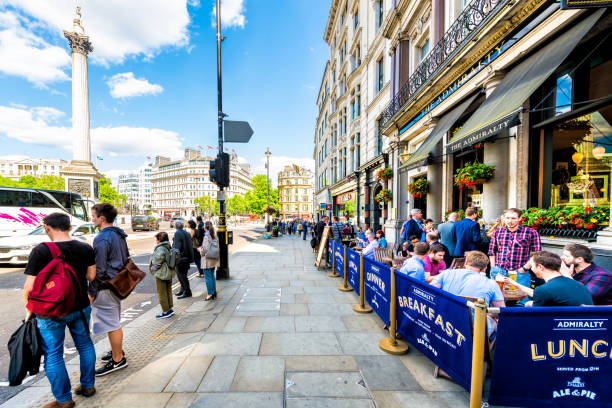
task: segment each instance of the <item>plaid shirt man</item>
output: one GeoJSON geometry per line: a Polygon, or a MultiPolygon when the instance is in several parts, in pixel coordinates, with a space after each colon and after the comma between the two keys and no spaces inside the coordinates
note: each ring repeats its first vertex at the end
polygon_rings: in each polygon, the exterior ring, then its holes
{"type": "Polygon", "coordinates": [[[542,250],[541,242],[539,234],[533,229],[529,227],[520,226],[513,232],[507,229],[507,227],[499,228],[494,232],[490,242],[489,251],[489,256],[495,256],[495,266],[499,267],[505,270],[516,270],[522,267],[528,262],[531,252],[540,251],[542,250]]]}
{"type": "Polygon", "coordinates": [[[591,294],[595,305],[612,305],[612,272],[609,271],[593,263],[583,270],[574,274],[574,279],[578,281],[586,287],[591,294]]]}

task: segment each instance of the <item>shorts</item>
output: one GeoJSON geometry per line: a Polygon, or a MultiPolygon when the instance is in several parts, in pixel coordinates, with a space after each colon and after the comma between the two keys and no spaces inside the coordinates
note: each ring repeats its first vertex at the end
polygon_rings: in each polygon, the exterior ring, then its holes
{"type": "Polygon", "coordinates": [[[96,335],[112,332],[121,328],[120,322],[121,308],[121,300],[109,289],[99,291],[92,305],[93,334],[96,335]]]}

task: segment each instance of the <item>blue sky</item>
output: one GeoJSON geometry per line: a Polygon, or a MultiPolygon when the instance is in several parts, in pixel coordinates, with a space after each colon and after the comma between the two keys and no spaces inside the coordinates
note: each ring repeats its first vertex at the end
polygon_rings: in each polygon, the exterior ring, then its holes
{"type": "MultiPolygon", "coordinates": [[[[110,174],[139,167],[146,161],[146,156],[165,155],[178,156],[184,147],[217,145],[216,43],[212,0],[89,0],[82,3],[82,23],[94,47],[89,60],[89,83],[92,138],[92,158],[101,171],[110,174]]],[[[329,7],[328,0],[226,0],[222,6],[224,44],[223,59],[224,110],[230,120],[248,120],[255,132],[250,144],[229,144],[244,160],[251,164],[255,173],[263,172],[263,154],[269,145],[272,155],[271,173],[292,162],[312,168],[313,135],[316,116],[316,98],[325,62],[329,52],[322,38],[329,7]]],[[[71,65],[68,45],[60,29],[71,29],[76,0],[0,0],[0,128],[1,156],[21,155],[36,157],[72,159],[70,131],[71,123],[71,65]]]]}

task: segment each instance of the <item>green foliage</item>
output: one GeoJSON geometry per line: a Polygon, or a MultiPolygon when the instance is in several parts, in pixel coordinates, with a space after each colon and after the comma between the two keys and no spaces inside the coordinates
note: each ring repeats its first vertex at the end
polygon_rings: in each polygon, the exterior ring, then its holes
{"type": "Polygon", "coordinates": [[[21,177],[18,181],[12,180],[8,178],[0,176],[0,185],[6,187],[18,187],[51,190],[57,190],[61,191],[65,190],[65,183],[63,178],[59,176],[48,175],[44,175],[38,178],[31,175],[27,175],[21,177]]]}
{"type": "Polygon", "coordinates": [[[227,213],[231,215],[248,213],[247,208],[247,202],[244,196],[239,195],[235,195],[227,200],[226,205],[227,213]]]}
{"type": "Polygon", "coordinates": [[[220,212],[220,207],[218,201],[212,197],[208,196],[203,196],[195,200],[199,213],[204,213],[208,215],[218,215],[220,212]]]}
{"type": "Polygon", "coordinates": [[[457,169],[454,177],[455,185],[459,187],[460,189],[464,187],[469,187],[476,184],[476,181],[484,179],[486,181],[494,178],[495,166],[476,162],[468,162],[461,168],[457,169]]]}
{"type": "Polygon", "coordinates": [[[113,187],[110,179],[103,175],[99,182],[99,196],[100,202],[104,202],[109,203],[115,206],[120,206],[121,200],[126,203],[127,199],[127,196],[119,194],[115,188],[113,187]]]}
{"type": "MultiPolygon", "coordinates": [[[[245,196],[246,206],[247,211],[253,214],[263,215],[264,212],[267,207],[267,192],[266,175],[257,175],[252,178],[252,183],[254,187],[253,191],[247,192],[245,196]]],[[[278,189],[273,189],[270,185],[270,206],[274,208],[279,208],[278,201],[278,189]]]]}

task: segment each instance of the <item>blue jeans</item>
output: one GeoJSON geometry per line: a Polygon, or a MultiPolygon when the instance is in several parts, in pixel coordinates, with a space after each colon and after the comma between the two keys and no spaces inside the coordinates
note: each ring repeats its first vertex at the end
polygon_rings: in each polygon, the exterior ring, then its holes
{"type": "Polygon", "coordinates": [[[208,295],[211,295],[216,292],[216,281],[214,273],[214,268],[205,268],[204,271],[205,281],[207,289],[208,295]]]}
{"type": "MultiPolygon", "coordinates": [[[[41,337],[44,356],[44,368],[54,396],[58,402],[66,402],[72,400],[71,387],[63,356],[64,348],[65,328],[68,327],[80,357],[80,385],[84,388],[94,387],[95,381],[95,367],[96,357],[93,342],[87,335],[87,329],[83,322],[80,312],[76,311],[69,314],[62,318],[37,319],[37,324],[41,337]]],[[[91,311],[91,305],[82,310],[89,326],[91,311]]]]}
{"type": "Polygon", "coordinates": [[[303,240],[306,240],[307,232],[307,230],[303,230],[303,240]]]}

